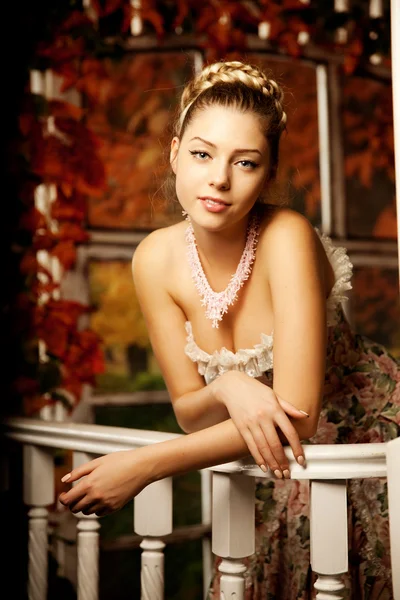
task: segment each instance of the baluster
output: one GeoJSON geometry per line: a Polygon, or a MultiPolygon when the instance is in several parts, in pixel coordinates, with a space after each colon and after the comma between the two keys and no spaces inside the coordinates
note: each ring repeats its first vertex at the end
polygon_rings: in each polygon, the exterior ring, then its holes
{"type": "Polygon", "coordinates": [[[399,476],[400,454],[400,438],[388,442],[387,447],[387,471],[388,493],[389,520],[390,542],[393,592],[395,600],[400,599],[400,504],[400,480],[399,476]]]}
{"type": "Polygon", "coordinates": [[[77,579],[78,583],[77,600],[98,600],[99,594],[99,532],[100,526],[97,515],[84,515],[81,513],[77,513],[78,520],[77,549],[78,560],[77,565],[77,579]]]}
{"type": "Polygon", "coordinates": [[[236,474],[214,472],[212,485],[213,499],[212,532],[212,551],[218,556],[223,558],[218,569],[221,573],[220,594],[220,600],[244,600],[245,575],[246,567],[241,559],[254,553],[255,549],[255,481],[253,477],[236,474]]]}
{"type": "Polygon", "coordinates": [[[165,545],[158,537],[170,534],[172,530],[172,510],[173,506],[172,489],[172,478],[166,478],[148,485],[134,500],[134,530],[138,535],[145,536],[140,546],[143,550],[141,560],[141,600],[162,600],[164,596],[164,556],[163,552],[165,545]]]}
{"type": "MultiPolygon", "coordinates": [[[[77,530],[77,600],[98,600],[99,594],[99,532],[100,526],[97,515],[84,515],[80,512],[75,515],[78,519],[77,530]]],[[[73,469],[90,461],[95,456],[82,452],[73,452],[73,469]]]]}
{"type": "Polygon", "coordinates": [[[48,511],[47,506],[51,505],[54,501],[55,488],[54,483],[54,462],[52,453],[47,450],[26,444],[23,451],[24,471],[24,503],[31,507],[28,513],[29,520],[28,527],[29,534],[28,549],[28,600],[46,600],[48,585],[48,511]]]}
{"type": "Polygon", "coordinates": [[[140,545],[143,551],[141,558],[141,596],[142,600],[161,600],[164,596],[164,552],[165,544],[161,540],[149,538],[144,538],[140,545]]]}
{"type": "MultiPolygon", "coordinates": [[[[211,525],[212,515],[212,507],[211,503],[212,499],[212,493],[211,489],[212,485],[212,472],[206,469],[200,470],[201,482],[201,491],[202,523],[205,525],[211,525]]],[[[204,536],[202,542],[203,577],[203,599],[206,600],[208,594],[208,590],[212,577],[213,559],[211,547],[211,540],[207,537],[204,536]]]]}
{"type": "Polygon", "coordinates": [[[29,523],[29,539],[28,543],[29,561],[28,594],[29,600],[45,600],[47,595],[48,579],[48,534],[47,530],[48,522],[48,509],[43,508],[32,508],[28,511],[29,523]]]}
{"type": "Polygon", "coordinates": [[[315,600],[322,600],[343,599],[344,585],[342,575],[348,571],[348,541],[347,518],[347,480],[330,481],[311,481],[311,490],[310,519],[311,567],[318,576],[314,586],[318,593],[315,600]]]}

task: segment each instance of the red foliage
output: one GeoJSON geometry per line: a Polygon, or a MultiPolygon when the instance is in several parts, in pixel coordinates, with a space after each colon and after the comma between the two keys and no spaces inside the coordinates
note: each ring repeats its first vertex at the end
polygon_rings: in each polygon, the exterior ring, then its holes
{"type": "Polygon", "coordinates": [[[51,397],[47,394],[34,394],[30,395],[26,394],[24,397],[23,407],[24,413],[27,417],[32,417],[36,416],[39,411],[46,406],[53,403],[51,397]]]}
{"type": "Polygon", "coordinates": [[[359,179],[363,186],[367,188],[371,187],[373,178],[377,171],[384,171],[391,181],[395,181],[394,164],[394,143],[393,120],[392,93],[391,87],[369,81],[368,85],[360,86],[360,78],[347,78],[344,91],[347,103],[345,107],[344,118],[346,137],[346,141],[351,147],[351,152],[345,158],[345,169],[347,177],[355,177],[359,179]],[[361,107],[367,107],[368,111],[367,115],[361,107]]]}
{"type": "Polygon", "coordinates": [[[103,18],[111,14],[122,7],[126,2],[123,0],[105,0],[101,1],[97,0],[92,0],[91,3],[93,8],[99,17],[103,18]]]}
{"type": "Polygon", "coordinates": [[[36,253],[32,249],[28,249],[24,255],[21,259],[20,264],[20,270],[22,274],[27,275],[33,274],[37,272],[38,267],[38,263],[36,253]]]}
{"type": "Polygon", "coordinates": [[[73,119],[55,119],[56,135],[51,135],[35,128],[32,138],[31,159],[33,172],[45,180],[66,183],[73,187],[82,194],[98,195],[105,188],[105,174],[102,162],[98,159],[97,152],[100,142],[93,133],[87,130],[84,125],[73,119]]]}
{"type": "Polygon", "coordinates": [[[51,255],[59,260],[63,268],[68,271],[73,267],[76,261],[76,247],[75,243],[71,240],[66,240],[68,241],[63,241],[54,246],[51,251],[51,255]]]}
{"type": "MultiPolygon", "coordinates": [[[[58,191],[57,199],[51,204],[51,217],[57,221],[63,221],[81,223],[85,220],[86,212],[86,203],[85,198],[82,194],[76,193],[72,195],[66,194],[60,186],[57,191],[58,191]]],[[[67,186],[64,185],[64,191],[67,186]]]]}
{"type": "MultiPolygon", "coordinates": [[[[24,318],[19,330],[24,332],[29,364],[31,369],[32,353],[29,349],[40,341],[44,343],[47,359],[59,375],[42,381],[39,393],[37,380],[23,374],[15,383],[14,391],[23,397],[25,414],[31,415],[48,403],[54,401],[54,394],[60,394],[59,382],[61,377],[68,392],[73,393],[75,402],[79,402],[82,383],[93,383],[95,375],[103,369],[101,342],[94,333],[79,331],[79,318],[91,308],[78,303],[55,298],[54,293],[59,291],[60,283],[53,278],[50,257],[56,257],[65,272],[74,266],[76,259],[76,247],[89,239],[85,226],[87,193],[95,196],[105,189],[105,176],[103,164],[98,157],[99,141],[93,133],[86,128],[83,122],[84,110],[59,100],[44,103],[46,114],[36,115],[34,103],[26,102],[26,112],[20,116],[20,127],[23,138],[21,149],[30,165],[36,181],[56,185],[56,199],[51,199],[49,194],[42,199],[48,206],[34,206],[35,198],[34,187],[28,183],[21,186],[21,197],[27,205],[27,210],[22,216],[19,227],[32,234],[32,242],[23,255],[20,264],[21,272],[26,276],[27,292],[18,299],[18,307],[24,309],[24,318]],[[37,253],[40,249],[48,252],[49,262],[38,261],[37,253]],[[49,128],[47,114],[52,116],[54,126],[49,128]],[[79,364],[79,360],[85,360],[84,366],[79,364]],[[47,381],[48,390],[42,390],[47,381]]],[[[55,54],[55,70],[72,74],[68,63],[83,51],[83,42],[69,44],[63,39],[55,54]]],[[[48,48],[41,51],[53,57],[52,52],[48,48]]],[[[35,360],[39,361],[39,355],[37,351],[35,360]]]]}
{"type": "Polygon", "coordinates": [[[31,206],[27,211],[27,212],[22,214],[19,222],[19,226],[21,229],[29,231],[33,233],[34,232],[47,226],[46,220],[43,214],[34,206],[31,206]]]}
{"type": "Polygon", "coordinates": [[[165,32],[164,27],[164,20],[160,11],[157,7],[156,0],[142,0],[141,7],[138,11],[132,7],[130,3],[125,3],[123,7],[124,13],[124,17],[121,28],[122,32],[128,32],[132,18],[136,12],[141,17],[142,21],[150,23],[153,27],[159,39],[163,37],[165,32]]]}
{"type": "Polygon", "coordinates": [[[71,336],[65,357],[64,365],[68,371],[68,376],[71,381],[72,375],[76,379],[95,384],[94,376],[104,372],[104,359],[103,354],[100,350],[99,345],[99,337],[92,331],[87,329],[82,331],[74,331],[71,336]]]}
{"type": "Polygon", "coordinates": [[[99,101],[99,93],[101,101],[101,91],[103,87],[103,83],[107,84],[109,77],[108,73],[104,66],[104,62],[95,59],[89,56],[84,58],[81,63],[80,74],[76,82],[76,89],[84,94],[90,108],[91,106],[99,101]]]}
{"type": "Polygon", "coordinates": [[[78,331],[78,319],[90,309],[79,303],[71,301],[50,299],[47,303],[36,307],[35,314],[35,330],[38,337],[45,343],[47,354],[58,359],[61,365],[62,389],[64,388],[76,394],[83,383],[95,384],[95,375],[104,372],[104,361],[100,338],[92,331],[88,329],[78,331]]]}

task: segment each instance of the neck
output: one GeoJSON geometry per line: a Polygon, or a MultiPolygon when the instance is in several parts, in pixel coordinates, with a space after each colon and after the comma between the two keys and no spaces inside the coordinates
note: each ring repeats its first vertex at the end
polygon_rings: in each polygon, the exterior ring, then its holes
{"type": "MultiPolygon", "coordinates": [[[[206,317],[212,320],[212,327],[218,328],[218,322],[222,320],[223,314],[227,312],[229,306],[236,301],[238,292],[250,275],[257,245],[259,232],[259,224],[254,222],[251,227],[244,230],[245,242],[242,248],[240,258],[235,266],[229,266],[229,272],[223,270],[224,254],[221,254],[225,245],[225,250],[229,247],[225,244],[229,243],[230,250],[239,248],[237,241],[233,239],[232,235],[225,235],[220,241],[216,258],[215,266],[204,265],[204,256],[202,262],[199,250],[197,246],[193,228],[189,226],[185,234],[188,245],[188,258],[192,276],[196,287],[202,299],[202,304],[206,305],[206,317]],[[213,276],[210,281],[210,270],[213,276]]],[[[239,231],[243,234],[243,228],[239,231]]]]}
{"type": "Polygon", "coordinates": [[[228,228],[218,231],[207,231],[202,228],[197,227],[196,224],[192,223],[194,233],[198,252],[203,265],[205,266],[209,265],[213,270],[216,269],[221,272],[225,271],[234,272],[240,260],[246,241],[248,225],[251,216],[247,214],[244,219],[228,228]]]}

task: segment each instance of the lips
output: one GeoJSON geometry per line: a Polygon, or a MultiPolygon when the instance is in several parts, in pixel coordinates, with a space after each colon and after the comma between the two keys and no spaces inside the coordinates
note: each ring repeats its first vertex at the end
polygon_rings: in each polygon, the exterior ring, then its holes
{"type": "Polygon", "coordinates": [[[216,203],[221,204],[225,206],[227,206],[230,204],[226,202],[219,198],[208,196],[204,196],[206,197],[200,197],[199,199],[202,201],[211,201],[212,203],[216,203]]]}
{"type": "Polygon", "coordinates": [[[229,204],[223,201],[219,198],[209,197],[202,197],[198,199],[207,212],[216,213],[220,213],[228,209],[229,204]]]}

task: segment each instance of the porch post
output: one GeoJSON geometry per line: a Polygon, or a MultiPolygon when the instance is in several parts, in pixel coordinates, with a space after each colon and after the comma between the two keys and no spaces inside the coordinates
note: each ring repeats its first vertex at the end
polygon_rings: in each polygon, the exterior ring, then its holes
{"type": "Polygon", "coordinates": [[[400,35],[400,4],[398,0],[391,0],[390,14],[391,26],[391,59],[393,106],[394,142],[395,170],[397,218],[397,232],[398,246],[399,268],[399,283],[400,281],[400,43],[399,39],[400,35]]]}

